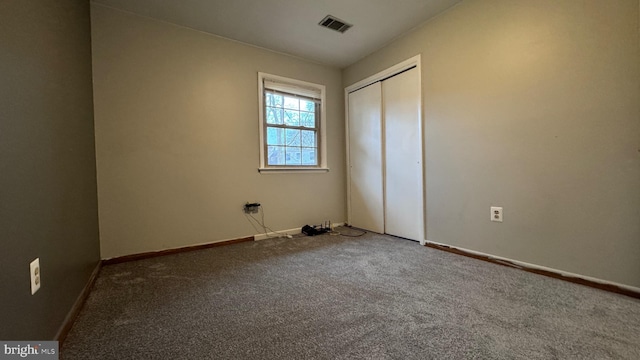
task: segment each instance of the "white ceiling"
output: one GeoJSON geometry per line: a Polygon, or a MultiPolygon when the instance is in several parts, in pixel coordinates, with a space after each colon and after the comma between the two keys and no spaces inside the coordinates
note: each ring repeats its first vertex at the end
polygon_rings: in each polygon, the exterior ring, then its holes
{"type": "Polygon", "coordinates": [[[462,0],[93,0],[96,3],[150,17],[284,53],[342,68],[351,64],[382,47],[395,38],[456,4],[462,0]],[[354,26],[343,34],[317,25],[328,13],[354,26]]]}

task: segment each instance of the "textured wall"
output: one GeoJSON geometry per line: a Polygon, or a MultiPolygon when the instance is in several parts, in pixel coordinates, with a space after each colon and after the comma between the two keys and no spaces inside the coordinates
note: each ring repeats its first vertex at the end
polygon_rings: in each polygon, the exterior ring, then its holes
{"type": "Polygon", "coordinates": [[[638,0],[598,1],[557,1],[467,0],[342,72],[344,87],[417,54],[422,54],[423,96],[426,147],[427,239],[575,273],[640,287],[640,67],[638,0]],[[504,206],[504,223],[489,222],[490,205],[504,206]]]}
{"type": "Polygon", "coordinates": [[[91,71],[90,10],[88,1],[0,1],[0,135],[0,340],[52,340],[70,309],[86,283],[99,258],[95,155],[91,71]],[[30,293],[29,263],[36,257],[40,258],[42,287],[34,296],[30,293]]]}
{"type": "Polygon", "coordinates": [[[92,15],[96,136],[101,238],[101,254],[104,258],[254,235],[255,231],[245,218],[241,208],[246,201],[260,201],[264,206],[267,225],[276,230],[294,228],[324,220],[345,221],[345,170],[343,94],[340,70],[242,44],[200,32],[92,4],[92,15]],[[259,139],[257,75],[259,71],[326,85],[327,92],[328,173],[259,175],[259,139]]]}

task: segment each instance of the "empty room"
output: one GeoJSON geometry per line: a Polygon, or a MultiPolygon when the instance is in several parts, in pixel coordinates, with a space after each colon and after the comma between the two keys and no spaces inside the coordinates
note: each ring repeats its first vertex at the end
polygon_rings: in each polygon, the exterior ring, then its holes
{"type": "Polygon", "coordinates": [[[640,0],[182,0],[0,0],[0,358],[103,359],[640,359],[640,0]]]}

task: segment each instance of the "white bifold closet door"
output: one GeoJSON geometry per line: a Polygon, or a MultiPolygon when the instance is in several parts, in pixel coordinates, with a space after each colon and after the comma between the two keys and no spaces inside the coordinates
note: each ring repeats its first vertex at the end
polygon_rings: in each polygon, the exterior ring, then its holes
{"type": "Polygon", "coordinates": [[[373,84],[349,94],[349,129],[350,201],[351,225],[376,232],[385,233],[419,241],[424,240],[422,145],[420,111],[420,82],[418,70],[414,68],[373,84]]]}
{"type": "Polygon", "coordinates": [[[381,83],[377,82],[355,92],[349,94],[349,131],[350,187],[351,225],[360,228],[384,234],[384,223],[383,164],[381,110],[381,100],[382,96],[381,83]]]}

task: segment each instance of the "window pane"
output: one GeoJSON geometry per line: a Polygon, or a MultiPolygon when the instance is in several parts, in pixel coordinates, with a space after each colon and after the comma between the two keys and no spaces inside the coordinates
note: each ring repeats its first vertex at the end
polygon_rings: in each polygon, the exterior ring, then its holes
{"type": "Polygon", "coordinates": [[[268,107],[266,107],[267,123],[270,124],[283,124],[283,110],[278,108],[268,107]]]}
{"type": "Polygon", "coordinates": [[[286,139],[286,145],[289,146],[300,146],[301,142],[301,136],[300,134],[301,130],[289,129],[285,129],[286,139]]]}
{"type": "Polygon", "coordinates": [[[267,145],[285,145],[285,138],[284,129],[281,128],[267,127],[267,145]]]}
{"type": "Polygon", "coordinates": [[[285,96],[284,99],[284,107],[288,109],[300,110],[299,100],[297,98],[285,96]]]}
{"type": "Polygon", "coordinates": [[[303,130],[301,131],[302,141],[302,146],[309,147],[316,147],[316,135],[314,131],[309,131],[303,130]]]}
{"type": "Polygon", "coordinates": [[[266,106],[278,107],[282,107],[284,102],[283,97],[282,95],[278,95],[271,93],[266,93],[265,102],[266,102],[266,106]]]}
{"type": "Polygon", "coordinates": [[[301,153],[301,149],[298,147],[287,147],[286,150],[286,165],[300,165],[302,164],[301,153]]]}
{"type": "Polygon", "coordinates": [[[304,111],[315,112],[315,102],[311,101],[304,100],[300,100],[300,110],[304,111]]]}
{"type": "Polygon", "coordinates": [[[285,147],[283,146],[268,146],[268,150],[267,163],[269,165],[284,165],[285,163],[285,147]]]}
{"type": "Polygon", "coordinates": [[[295,126],[300,126],[299,116],[299,112],[294,110],[284,110],[284,117],[285,123],[286,125],[295,126]]]}
{"type": "Polygon", "coordinates": [[[315,127],[315,113],[305,112],[300,112],[300,126],[308,127],[313,128],[315,127]]]}
{"type": "Polygon", "coordinates": [[[315,148],[302,148],[302,165],[317,165],[316,150],[315,148]]]}

